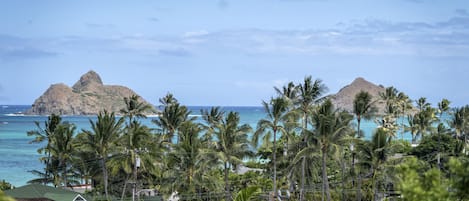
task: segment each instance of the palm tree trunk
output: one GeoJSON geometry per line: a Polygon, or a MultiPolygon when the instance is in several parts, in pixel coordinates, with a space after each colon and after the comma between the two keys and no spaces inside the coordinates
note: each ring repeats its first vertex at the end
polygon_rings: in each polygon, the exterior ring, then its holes
{"type": "Polygon", "coordinates": [[[345,191],[345,180],[346,182],[345,175],[345,161],[343,155],[344,157],[344,151],[342,147],[341,149],[341,155],[342,155],[340,163],[341,163],[342,180],[342,200],[344,201],[346,200],[345,191]]]}
{"type": "MultiPolygon", "coordinates": [[[[301,181],[300,197],[300,201],[303,201],[304,199],[304,195],[305,177],[306,161],[305,157],[302,157],[301,172],[301,181]]],[[[303,130],[304,132],[307,128],[307,116],[306,111],[303,116],[303,130]]],[[[305,134],[303,137],[303,143],[306,143],[307,137],[305,134]]]]}
{"type": "Polygon", "coordinates": [[[125,192],[127,185],[130,175],[127,175],[125,179],[124,185],[121,196],[121,200],[124,200],[125,192]]]}
{"type": "Polygon", "coordinates": [[[303,201],[304,199],[304,194],[305,178],[305,166],[306,164],[305,157],[302,157],[301,172],[301,182],[300,197],[300,201],[303,201]]]}
{"type": "Polygon", "coordinates": [[[371,186],[372,184],[372,200],[374,201],[376,198],[377,191],[375,181],[376,183],[376,170],[373,170],[372,182],[371,186]]]}
{"type": "Polygon", "coordinates": [[[103,155],[103,157],[101,161],[102,163],[103,180],[105,193],[106,199],[109,200],[108,187],[108,174],[106,164],[107,156],[105,155],[103,155]]]}
{"type": "Polygon", "coordinates": [[[229,173],[228,164],[226,161],[224,164],[224,172],[225,188],[225,199],[226,201],[230,201],[231,199],[230,192],[229,179],[228,181],[229,177],[229,173]]]}
{"type": "Polygon", "coordinates": [[[361,201],[361,186],[362,184],[360,171],[359,170],[357,176],[358,176],[357,181],[358,185],[357,183],[357,201],[361,201]]]}
{"type": "Polygon", "coordinates": [[[277,190],[277,183],[276,179],[277,175],[276,170],[276,133],[277,133],[275,128],[273,134],[274,134],[273,147],[273,164],[274,168],[273,183],[274,199],[277,199],[278,195],[277,190]]]}
{"type": "MultiPolygon", "coordinates": [[[[327,158],[327,153],[325,148],[323,148],[322,152],[322,168],[323,186],[323,196],[325,191],[326,197],[327,199],[325,200],[329,201],[331,200],[331,196],[329,190],[329,186],[326,166],[327,158]]],[[[324,200],[324,195],[323,198],[324,200]]]]}
{"type": "Polygon", "coordinates": [[[62,175],[64,183],[64,187],[67,187],[67,170],[65,161],[63,161],[61,162],[61,166],[63,169],[63,177],[62,175]]]}

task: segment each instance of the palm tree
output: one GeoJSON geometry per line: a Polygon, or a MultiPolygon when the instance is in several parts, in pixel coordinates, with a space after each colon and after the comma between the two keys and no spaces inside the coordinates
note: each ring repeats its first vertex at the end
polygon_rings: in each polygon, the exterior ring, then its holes
{"type": "MultiPolygon", "coordinates": [[[[160,116],[156,119],[152,120],[152,122],[162,129],[162,130],[166,135],[166,141],[171,142],[175,134],[177,134],[177,131],[182,124],[187,121],[191,121],[195,119],[195,117],[190,118],[189,116],[191,112],[190,112],[186,106],[182,106],[177,102],[171,102],[171,104],[166,105],[160,116]]],[[[179,136],[176,140],[177,144],[179,140],[179,136]]]]}
{"type": "Polygon", "coordinates": [[[283,97],[272,98],[270,103],[263,101],[264,110],[267,114],[267,119],[262,119],[258,122],[256,131],[253,135],[252,140],[253,146],[257,147],[260,135],[266,135],[268,132],[265,131],[273,131],[273,152],[272,156],[273,166],[273,190],[276,198],[277,196],[277,188],[276,155],[276,149],[277,134],[281,133],[285,133],[284,127],[281,123],[283,119],[287,118],[287,111],[288,103],[283,97]]]}
{"type": "Polygon", "coordinates": [[[357,135],[358,137],[362,136],[361,133],[360,127],[361,119],[370,120],[372,116],[376,111],[376,107],[374,107],[374,105],[375,101],[372,101],[372,95],[367,92],[361,90],[358,94],[357,93],[353,102],[353,113],[355,114],[357,121],[357,135]]]}
{"type": "Polygon", "coordinates": [[[397,114],[399,107],[398,108],[397,98],[399,91],[395,88],[391,86],[386,88],[384,93],[380,93],[380,97],[385,101],[386,105],[386,106],[385,110],[388,115],[392,115],[393,116],[397,114]]]}
{"type": "Polygon", "coordinates": [[[139,101],[140,97],[137,95],[133,95],[129,97],[124,97],[124,99],[125,107],[120,110],[120,111],[123,115],[129,119],[128,121],[129,125],[133,120],[134,117],[141,118],[146,118],[146,117],[145,113],[153,110],[152,106],[146,103],[142,102],[139,101]]]}
{"type": "Polygon", "coordinates": [[[350,123],[353,117],[349,114],[345,112],[340,112],[335,110],[330,100],[326,100],[312,115],[311,122],[312,127],[315,130],[312,132],[317,139],[318,146],[322,155],[322,165],[323,195],[323,200],[326,193],[327,201],[331,201],[331,196],[329,190],[329,186],[326,163],[328,154],[332,153],[337,151],[339,146],[343,144],[345,136],[349,133],[350,129],[350,123]]]}
{"type": "Polygon", "coordinates": [[[417,106],[420,112],[424,111],[425,110],[431,106],[430,103],[427,102],[425,97],[422,97],[417,100],[416,101],[417,106]]]}
{"type": "MultiPolygon", "coordinates": [[[[459,139],[464,142],[464,147],[466,147],[468,131],[469,131],[469,105],[468,105],[455,109],[451,119],[449,123],[451,127],[454,131],[455,136],[459,139]]],[[[464,153],[466,153],[466,148],[464,148],[464,153]]]]}
{"type": "Polygon", "coordinates": [[[227,201],[231,200],[231,195],[229,182],[228,178],[229,174],[229,170],[235,165],[242,163],[242,159],[248,156],[252,156],[253,154],[250,148],[248,138],[248,133],[253,129],[247,124],[239,125],[240,118],[238,113],[234,112],[230,112],[226,117],[226,118],[222,120],[221,124],[216,125],[216,128],[214,133],[216,138],[212,146],[216,153],[216,158],[223,163],[224,169],[225,188],[226,196],[225,200],[227,201]]]}
{"type": "MultiPolygon", "coordinates": [[[[298,96],[296,104],[297,106],[297,111],[301,112],[302,120],[302,129],[307,131],[308,114],[310,114],[312,110],[314,105],[321,101],[323,94],[327,91],[327,87],[322,83],[322,80],[318,79],[313,82],[311,76],[307,76],[309,77],[305,77],[304,82],[298,86],[298,96]]],[[[301,178],[300,197],[300,201],[304,199],[305,170],[306,166],[306,159],[303,157],[301,167],[301,178]]],[[[303,142],[307,141],[307,137],[305,134],[303,137],[303,142]]]]}
{"type": "Polygon", "coordinates": [[[113,146],[117,141],[122,131],[123,118],[116,119],[115,114],[105,110],[98,114],[96,122],[90,120],[91,130],[82,130],[86,137],[85,144],[96,153],[98,157],[100,157],[102,171],[103,177],[103,181],[106,199],[109,199],[108,186],[108,170],[106,164],[108,157],[112,152],[113,146]]]}
{"type": "Polygon", "coordinates": [[[372,193],[373,198],[370,200],[376,200],[374,199],[377,194],[376,179],[377,175],[381,168],[383,164],[387,161],[390,154],[391,146],[391,137],[387,133],[385,128],[381,127],[376,130],[373,135],[371,141],[361,141],[358,145],[358,151],[360,160],[359,165],[364,169],[369,169],[371,174],[368,174],[372,179],[371,185],[373,194],[372,193]]]}
{"type": "Polygon", "coordinates": [[[34,140],[33,140],[28,143],[40,143],[46,140],[47,142],[46,146],[38,149],[39,154],[43,152],[46,156],[39,159],[44,162],[46,166],[44,174],[40,174],[41,173],[37,171],[33,171],[41,175],[45,177],[42,179],[40,179],[44,184],[44,185],[52,181],[50,177],[51,171],[51,156],[50,151],[51,143],[51,139],[54,134],[55,130],[61,123],[61,118],[59,115],[51,114],[48,118],[48,120],[44,122],[45,127],[43,128],[41,127],[39,122],[36,121],[35,124],[38,130],[32,130],[27,132],[27,136],[35,136],[34,140]]]}
{"type": "Polygon", "coordinates": [[[189,121],[180,126],[180,142],[177,144],[172,144],[172,150],[168,155],[168,165],[170,168],[170,175],[172,178],[172,187],[182,195],[185,195],[193,197],[204,188],[208,188],[211,185],[217,185],[217,179],[213,178],[207,178],[209,170],[214,166],[210,163],[214,159],[205,157],[206,149],[207,145],[199,138],[199,135],[202,130],[201,125],[189,121]]]}
{"type": "Polygon", "coordinates": [[[283,96],[289,100],[291,100],[293,101],[297,99],[298,95],[298,88],[293,82],[289,82],[286,86],[284,86],[280,89],[281,88],[274,87],[275,90],[278,94],[279,95],[283,96]]]}
{"type": "MultiPolygon", "coordinates": [[[[372,97],[369,93],[364,91],[359,91],[361,92],[357,93],[353,102],[353,113],[355,114],[357,121],[357,135],[359,138],[362,136],[360,128],[362,118],[367,120],[371,119],[372,115],[375,113],[376,109],[374,106],[374,101],[372,101],[372,97]]],[[[352,142],[350,149],[351,149],[352,153],[352,172],[355,173],[355,155],[354,148],[355,142],[352,142]]],[[[359,200],[361,198],[360,193],[361,193],[360,189],[357,189],[357,196],[359,200]]],[[[355,184],[354,180],[353,179],[352,184],[353,188],[355,184]]],[[[361,175],[357,175],[358,178],[361,175]]]]}
{"type": "MultiPolygon", "coordinates": [[[[147,129],[141,126],[137,120],[134,120],[134,118],[146,118],[145,113],[153,110],[152,106],[144,102],[139,101],[140,97],[137,95],[133,95],[129,97],[124,97],[125,107],[120,110],[123,115],[128,118],[128,120],[125,131],[126,131],[123,137],[124,144],[123,144],[126,149],[130,154],[132,162],[126,164],[132,164],[136,165],[137,158],[139,158],[137,152],[140,148],[141,143],[137,140],[141,137],[136,135],[144,135],[148,134],[147,129]]],[[[132,170],[134,183],[137,181],[137,167],[135,166],[132,170]]],[[[127,182],[125,182],[124,185],[122,196],[123,197],[126,187],[127,182]]]]}
{"type": "Polygon", "coordinates": [[[67,173],[74,151],[73,142],[72,144],[74,134],[76,129],[75,125],[67,123],[57,125],[55,131],[53,136],[52,134],[52,144],[50,148],[50,152],[54,158],[58,161],[58,170],[62,169],[62,174],[61,178],[56,178],[56,181],[54,182],[54,186],[58,186],[61,184],[65,187],[69,185],[67,178],[70,176],[67,173]]]}
{"type": "Polygon", "coordinates": [[[124,186],[122,193],[122,198],[124,197],[126,188],[127,181],[132,178],[134,185],[137,186],[137,172],[139,167],[137,165],[137,160],[140,160],[141,168],[143,169],[152,167],[153,163],[149,156],[150,152],[148,150],[150,146],[150,141],[148,140],[151,136],[150,135],[150,129],[142,124],[137,120],[133,120],[130,125],[126,126],[124,130],[123,135],[118,139],[117,144],[120,148],[122,152],[120,153],[121,157],[116,157],[109,161],[115,165],[111,165],[112,173],[116,174],[117,172],[122,171],[126,176],[124,186]]]}
{"type": "Polygon", "coordinates": [[[428,106],[421,111],[412,116],[408,116],[408,124],[410,125],[405,128],[406,131],[411,131],[412,137],[412,142],[414,145],[417,141],[417,138],[425,136],[428,133],[432,133],[430,132],[434,129],[432,125],[435,121],[435,113],[434,109],[428,106]]]}

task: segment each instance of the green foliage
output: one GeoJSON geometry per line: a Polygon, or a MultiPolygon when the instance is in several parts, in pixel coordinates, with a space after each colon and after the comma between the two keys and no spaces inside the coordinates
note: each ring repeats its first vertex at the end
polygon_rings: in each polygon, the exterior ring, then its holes
{"type": "Polygon", "coordinates": [[[402,194],[403,201],[426,200],[439,200],[437,201],[451,200],[450,195],[448,191],[448,181],[442,177],[440,171],[437,169],[431,169],[427,171],[423,172],[423,164],[416,159],[418,158],[411,157],[407,161],[403,163],[398,166],[398,173],[397,175],[399,183],[398,182],[398,187],[402,194]]]}
{"type": "Polygon", "coordinates": [[[462,149],[461,142],[449,135],[433,135],[429,136],[424,136],[420,144],[409,153],[416,156],[420,159],[429,162],[434,165],[437,164],[437,154],[442,152],[443,161],[447,161],[447,157],[457,155],[461,153],[462,149]]]}
{"type": "Polygon", "coordinates": [[[256,200],[255,198],[261,193],[261,189],[259,187],[255,186],[251,186],[243,189],[238,192],[234,200],[235,201],[247,201],[256,200]]]}
{"type": "Polygon", "coordinates": [[[14,188],[12,184],[4,180],[3,179],[0,183],[0,190],[7,190],[12,189],[14,188]]]}
{"type": "Polygon", "coordinates": [[[16,200],[6,195],[5,194],[1,189],[0,191],[0,201],[14,201],[16,200]]]}
{"type": "Polygon", "coordinates": [[[461,200],[469,200],[469,162],[468,158],[451,158],[449,162],[449,166],[451,174],[451,186],[453,191],[453,195],[456,199],[461,200]]]}

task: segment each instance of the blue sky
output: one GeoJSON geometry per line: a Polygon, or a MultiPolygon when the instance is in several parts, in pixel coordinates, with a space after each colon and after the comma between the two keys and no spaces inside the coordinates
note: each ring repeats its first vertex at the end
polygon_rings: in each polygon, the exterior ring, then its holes
{"type": "Polygon", "coordinates": [[[64,83],[71,86],[88,70],[94,70],[100,74],[105,84],[127,85],[153,104],[170,91],[185,105],[257,105],[274,95],[273,86],[282,86],[289,81],[300,82],[307,75],[323,80],[329,89],[329,93],[334,93],[357,77],[362,77],[374,83],[386,86],[394,86],[414,99],[425,97],[434,104],[443,98],[450,99],[455,107],[469,104],[469,2],[465,0],[237,0],[126,1],[20,1],[0,1],[0,104],[31,104],[53,83],[64,83]]]}

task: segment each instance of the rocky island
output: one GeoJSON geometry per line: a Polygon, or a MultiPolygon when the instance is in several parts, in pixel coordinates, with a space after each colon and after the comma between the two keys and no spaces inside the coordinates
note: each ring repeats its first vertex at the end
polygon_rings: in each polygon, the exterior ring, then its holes
{"type": "Polygon", "coordinates": [[[377,85],[366,80],[364,78],[358,77],[350,84],[346,86],[339,90],[339,92],[335,94],[330,96],[332,103],[338,108],[343,109],[348,112],[353,112],[353,102],[356,96],[360,91],[364,91],[369,93],[373,97],[373,101],[376,101],[374,106],[378,109],[377,113],[381,114],[385,114],[385,101],[381,99],[379,94],[385,92],[385,88],[381,85],[377,85]]]}
{"type": "MultiPolygon", "coordinates": [[[[31,109],[25,112],[26,114],[33,115],[48,115],[52,114],[67,115],[95,115],[104,109],[118,114],[121,109],[125,107],[124,97],[129,97],[133,95],[138,95],[132,90],[124,86],[112,85],[104,85],[99,75],[95,71],[90,71],[81,76],[80,80],[70,87],[62,83],[51,85],[40,97],[36,99],[31,109]]],[[[142,97],[139,101],[147,103],[142,97]]]]}

